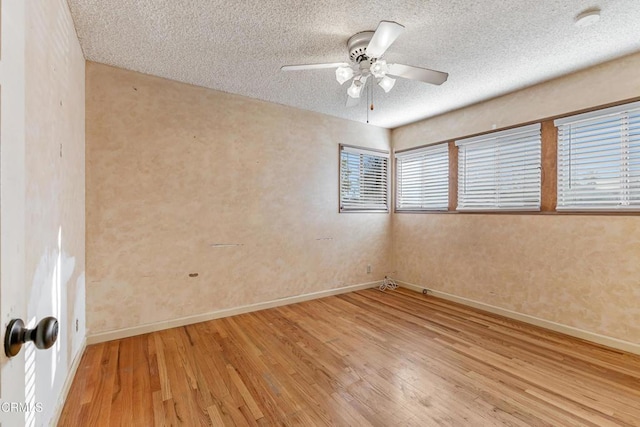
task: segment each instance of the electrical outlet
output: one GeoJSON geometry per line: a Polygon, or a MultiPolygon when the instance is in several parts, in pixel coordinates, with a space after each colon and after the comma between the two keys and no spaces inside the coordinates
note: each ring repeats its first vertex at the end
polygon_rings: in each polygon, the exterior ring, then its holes
{"type": "Polygon", "coordinates": [[[75,331],[78,332],[79,330],[79,321],[77,318],[75,321],[75,331]]]}
{"type": "Polygon", "coordinates": [[[368,275],[369,274],[372,272],[372,268],[370,264],[368,264],[367,267],[366,271],[368,275]]]}

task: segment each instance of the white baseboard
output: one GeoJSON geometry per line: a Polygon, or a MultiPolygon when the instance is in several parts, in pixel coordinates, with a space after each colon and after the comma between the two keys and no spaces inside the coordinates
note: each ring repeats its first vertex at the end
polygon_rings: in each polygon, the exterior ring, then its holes
{"type": "Polygon", "coordinates": [[[69,392],[78,369],[87,344],[87,340],[85,336],[82,342],[80,348],[75,357],[72,363],[64,383],[63,388],[56,404],[57,405],[55,413],[50,425],[53,426],[57,426],[69,392]]]}
{"type": "Polygon", "coordinates": [[[377,281],[326,290],[268,301],[227,309],[220,310],[171,320],[145,324],[128,328],[88,335],[86,339],[87,345],[129,337],[171,328],[237,315],[290,304],[356,291],[379,286],[383,281],[377,281]]]}
{"type": "Polygon", "coordinates": [[[616,349],[640,355],[640,344],[634,343],[603,335],[547,320],[509,310],[481,302],[435,290],[430,288],[401,281],[396,281],[397,284],[407,289],[422,293],[424,289],[428,289],[428,294],[437,297],[500,315],[571,336],[616,349]]]}

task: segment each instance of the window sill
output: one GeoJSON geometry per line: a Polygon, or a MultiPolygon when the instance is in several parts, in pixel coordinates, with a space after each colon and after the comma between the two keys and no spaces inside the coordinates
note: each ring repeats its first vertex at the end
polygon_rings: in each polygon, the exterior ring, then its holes
{"type": "Polygon", "coordinates": [[[402,210],[404,211],[395,210],[393,214],[428,214],[463,215],[524,215],[557,216],[640,216],[640,211],[565,211],[567,210],[559,211],[454,211],[410,211],[402,210]]]}

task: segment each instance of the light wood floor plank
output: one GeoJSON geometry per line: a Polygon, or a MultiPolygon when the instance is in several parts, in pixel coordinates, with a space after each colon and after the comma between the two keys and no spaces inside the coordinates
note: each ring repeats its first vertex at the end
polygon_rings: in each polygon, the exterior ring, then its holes
{"type": "Polygon", "coordinates": [[[405,425],[410,426],[640,426],[640,357],[454,303],[401,289],[385,293],[372,289],[261,311],[89,346],[83,357],[60,420],[59,426],[91,425],[152,426],[295,426],[306,425],[371,426],[405,425]]]}

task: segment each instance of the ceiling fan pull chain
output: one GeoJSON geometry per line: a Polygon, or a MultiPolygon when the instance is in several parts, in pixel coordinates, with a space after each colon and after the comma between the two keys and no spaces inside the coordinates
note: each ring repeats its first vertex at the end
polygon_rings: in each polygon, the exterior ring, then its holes
{"type": "MultiPolygon", "coordinates": [[[[367,88],[365,88],[367,96],[367,104],[365,105],[369,105],[370,95],[370,91],[371,85],[367,88]]],[[[369,110],[366,106],[366,119],[367,125],[369,122],[369,110]]]]}
{"type": "Polygon", "coordinates": [[[373,98],[374,96],[373,85],[370,85],[371,97],[370,110],[373,111],[374,109],[374,102],[373,98]]]}

